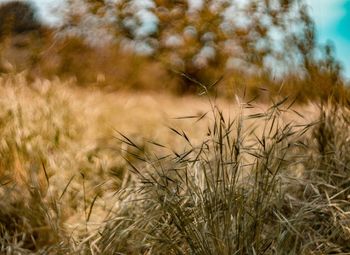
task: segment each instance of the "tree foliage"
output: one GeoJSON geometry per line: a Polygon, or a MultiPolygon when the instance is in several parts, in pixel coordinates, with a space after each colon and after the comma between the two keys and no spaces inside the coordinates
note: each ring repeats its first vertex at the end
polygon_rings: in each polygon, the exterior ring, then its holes
{"type": "MultiPolygon", "coordinates": [[[[96,48],[113,48],[120,52],[125,52],[131,56],[135,73],[141,73],[144,68],[137,61],[145,57],[168,71],[168,75],[179,84],[181,92],[197,90],[196,80],[209,87],[225,75],[225,86],[248,86],[257,91],[262,85],[278,92],[283,79],[283,90],[296,92],[292,94],[315,94],[316,88],[322,88],[325,97],[338,85],[342,86],[341,67],[334,57],[332,47],[327,46],[320,47],[317,42],[315,26],[308,12],[308,8],[303,0],[195,0],[117,0],[113,1],[101,0],[67,0],[61,15],[64,21],[59,34],[65,38],[70,36],[82,38],[88,43],[96,48]]],[[[0,24],[14,24],[13,32],[34,29],[38,26],[33,10],[30,5],[24,2],[16,2],[0,7],[0,24]]]]}
{"type": "MultiPolygon", "coordinates": [[[[152,1],[122,0],[112,2],[93,0],[81,0],[87,10],[80,16],[99,17],[99,22],[104,24],[113,35],[116,42],[125,48],[155,58],[168,66],[170,70],[181,72],[203,83],[210,83],[228,70],[232,70],[251,75],[260,76],[269,72],[270,76],[276,74],[283,75],[289,72],[298,72],[302,75],[306,75],[314,64],[317,47],[314,24],[308,13],[306,4],[300,0],[266,0],[262,1],[212,0],[198,1],[174,0],[156,0],[152,1]]],[[[190,87],[191,80],[183,83],[185,89],[190,87]]]]}
{"type": "Polygon", "coordinates": [[[33,7],[30,3],[21,1],[14,1],[6,3],[0,5],[0,36],[4,36],[10,34],[16,34],[39,29],[41,26],[40,22],[37,19],[35,15],[35,11],[33,7]]]}

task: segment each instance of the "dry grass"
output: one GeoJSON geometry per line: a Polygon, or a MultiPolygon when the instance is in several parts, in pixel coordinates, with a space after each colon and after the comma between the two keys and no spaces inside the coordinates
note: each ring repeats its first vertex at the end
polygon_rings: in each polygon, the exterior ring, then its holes
{"type": "Polygon", "coordinates": [[[251,103],[232,102],[219,99],[210,105],[209,99],[190,96],[180,98],[167,94],[143,93],[109,93],[94,89],[78,89],[69,82],[43,81],[27,82],[23,75],[7,75],[0,79],[0,253],[11,254],[272,254],[349,254],[349,191],[348,187],[350,163],[349,154],[349,111],[339,105],[330,104],[319,110],[314,106],[290,107],[291,101],[279,99],[270,106],[251,103]]]}

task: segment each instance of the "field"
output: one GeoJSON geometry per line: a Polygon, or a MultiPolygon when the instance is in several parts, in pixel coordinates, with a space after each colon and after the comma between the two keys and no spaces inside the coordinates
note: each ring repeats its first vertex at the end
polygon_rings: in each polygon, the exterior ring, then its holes
{"type": "Polygon", "coordinates": [[[206,1],[114,0],[51,1],[0,1],[0,254],[54,254],[197,255],[271,255],[350,254],[350,85],[332,42],[322,43],[307,1],[238,1],[210,0],[206,1]]]}
{"type": "Polygon", "coordinates": [[[5,254],[263,254],[350,254],[349,181],[350,176],[349,139],[350,111],[338,104],[325,103],[322,107],[315,104],[293,105],[292,100],[280,98],[269,104],[253,103],[239,96],[234,100],[212,98],[205,96],[180,96],[150,92],[104,92],[97,89],[76,87],[73,82],[38,80],[29,83],[22,74],[3,76],[0,81],[0,253],[5,254]]]}

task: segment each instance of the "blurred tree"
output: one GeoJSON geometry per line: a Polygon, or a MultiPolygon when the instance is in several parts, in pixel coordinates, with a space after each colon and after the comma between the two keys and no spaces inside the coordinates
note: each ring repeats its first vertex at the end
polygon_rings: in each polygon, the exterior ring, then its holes
{"type": "Polygon", "coordinates": [[[35,11],[33,7],[30,3],[21,1],[13,1],[11,2],[4,3],[0,5],[0,36],[3,37],[9,34],[16,34],[30,31],[37,30],[41,28],[41,24],[37,19],[35,15],[35,11]]]}
{"type": "Polygon", "coordinates": [[[22,1],[13,1],[0,4],[0,72],[9,72],[21,70],[29,67],[33,67],[38,61],[39,52],[40,52],[42,44],[42,40],[44,33],[46,36],[47,32],[38,20],[37,20],[34,7],[30,3],[22,1]]]}
{"type": "Polygon", "coordinates": [[[314,24],[308,13],[306,4],[301,0],[250,0],[244,1],[230,0],[131,0],[106,1],[102,0],[81,0],[80,2],[84,9],[77,20],[77,15],[67,15],[67,20],[75,20],[75,27],[82,30],[86,31],[86,23],[81,20],[95,20],[98,27],[102,27],[112,35],[114,39],[110,40],[119,44],[121,48],[154,58],[166,65],[168,70],[183,74],[180,82],[182,91],[193,90],[196,80],[208,86],[229,70],[237,72],[242,76],[256,77],[262,81],[259,77],[267,77],[271,80],[291,72],[306,77],[313,77],[317,74],[313,68],[321,63],[316,56],[317,47],[314,24]]]}
{"type": "Polygon", "coordinates": [[[41,68],[45,69],[44,64],[54,57],[47,54],[52,48],[57,47],[56,38],[54,35],[55,29],[45,25],[38,17],[36,7],[28,1],[9,1],[4,3],[0,3],[0,73],[17,72],[28,70],[27,78],[36,78],[41,68]]]}

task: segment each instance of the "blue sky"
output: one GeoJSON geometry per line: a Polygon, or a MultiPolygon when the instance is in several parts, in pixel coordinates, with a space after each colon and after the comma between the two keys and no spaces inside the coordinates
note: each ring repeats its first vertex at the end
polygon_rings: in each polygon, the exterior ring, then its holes
{"type": "MultiPolygon", "coordinates": [[[[310,11],[316,23],[318,34],[318,39],[320,43],[324,43],[330,40],[333,42],[336,48],[336,55],[341,62],[344,68],[344,73],[346,77],[350,79],[350,0],[306,0],[310,7],[310,11]]],[[[65,0],[30,0],[35,3],[40,11],[42,17],[50,22],[56,22],[58,21],[57,17],[49,14],[47,10],[50,8],[58,8],[59,6],[65,0]]],[[[190,0],[194,3],[201,0],[190,0]]],[[[9,0],[0,0],[1,3],[9,0]]],[[[237,0],[241,2],[246,0],[237,0]]]]}
{"type": "Polygon", "coordinates": [[[349,80],[350,76],[350,0],[306,0],[310,7],[310,11],[316,23],[318,34],[318,38],[319,42],[324,43],[330,40],[333,42],[336,48],[336,55],[341,62],[344,68],[344,74],[349,80]]]}

